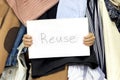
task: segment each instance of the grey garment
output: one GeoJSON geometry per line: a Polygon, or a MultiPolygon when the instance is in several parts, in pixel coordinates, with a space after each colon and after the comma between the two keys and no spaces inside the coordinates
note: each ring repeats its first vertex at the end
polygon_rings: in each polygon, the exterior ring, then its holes
{"type": "Polygon", "coordinates": [[[89,20],[89,23],[90,27],[89,25],[90,32],[94,33],[95,37],[96,37],[95,42],[93,46],[95,52],[98,62],[99,65],[102,70],[105,70],[105,50],[104,46],[103,31],[103,27],[100,14],[97,0],[88,0],[87,5],[87,9],[86,16],[87,16],[89,20]]]}

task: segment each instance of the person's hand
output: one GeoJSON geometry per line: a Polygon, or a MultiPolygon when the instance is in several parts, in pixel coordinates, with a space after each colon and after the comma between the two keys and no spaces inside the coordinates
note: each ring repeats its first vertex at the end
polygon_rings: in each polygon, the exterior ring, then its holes
{"type": "Polygon", "coordinates": [[[25,46],[26,47],[30,47],[32,44],[32,37],[29,35],[25,34],[23,37],[23,42],[25,46]]]}
{"type": "Polygon", "coordinates": [[[93,33],[90,33],[86,36],[85,36],[83,41],[86,46],[92,46],[94,44],[95,38],[95,37],[93,33]]]}

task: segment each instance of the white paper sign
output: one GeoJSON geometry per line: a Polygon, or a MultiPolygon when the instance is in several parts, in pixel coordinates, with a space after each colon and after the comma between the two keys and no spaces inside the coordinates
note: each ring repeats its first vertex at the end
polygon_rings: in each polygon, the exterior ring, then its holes
{"type": "Polygon", "coordinates": [[[33,42],[32,46],[29,49],[29,58],[42,58],[57,57],[61,57],[78,56],[89,56],[90,54],[89,47],[85,46],[83,43],[83,37],[87,35],[88,33],[88,19],[86,18],[76,18],[72,19],[55,19],[43,20],[39,20],[27,21],[27,30],[28,34],[32,36],[33,42]]]}

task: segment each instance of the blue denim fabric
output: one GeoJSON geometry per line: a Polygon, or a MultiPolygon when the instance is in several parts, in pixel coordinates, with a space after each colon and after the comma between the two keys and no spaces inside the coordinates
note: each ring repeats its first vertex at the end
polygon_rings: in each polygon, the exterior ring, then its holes
{"type": "Polygon", "coordinates": [[[6,66],[11,66],[16,65],[17,61],[17,56],[18,50],[17,49],[21,42],[22,42],[22,38],[23,36],[26,32],[26,27],[23,25],[21,25],[17,35],[16,40],[15,39],[14,45],[8,57],[6,64],[6,66]]]}

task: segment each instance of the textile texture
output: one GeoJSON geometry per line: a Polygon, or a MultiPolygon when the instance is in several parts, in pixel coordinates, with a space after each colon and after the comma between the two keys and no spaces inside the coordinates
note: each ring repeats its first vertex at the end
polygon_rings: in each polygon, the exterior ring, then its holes
{"type": "Polygon", "coordinates": [[[14,11],[17,16],[23,24],[26,24],[26,21],[29,20],[35,19],[39,17],[40,16],[50,8],[55,5],[58,1],[59,0],[7,0],[8,3],[14,11]],[[33,14],[30,14],[31,13],[33,14]]]}
{"type": "MultiPolygon", "coordinates": [[[[118,6],[116,6],[108,0],[105,0],[106,6],[107,9],[110,17],[113,22],[115,22],[117,29],[118,27],[119,33],[120,31],[120,7],[119,9],[120,5],[118,6]]],[[[119,4],[120,4],[120,3],[119,2],[119,4]]]]}
{"type": "Polygon", "coordinates": [[[24,25],[20,25],[19,32],[18,30],[17,37],[16,38],[13,46],[10,53],[6,62],[6,66],[12,66],[16,65],[17,61],[17,57],[18,49],[17,49],[22,41],[23,36],[26,32],[26,27],[24,25]]]}
{"type": "Polygon", "coordinates": [[[105,2],[104,0],[99,0],[99,4],[101,16],[102,18],[103,26],[104,38],[105,46],[106,64],[107,76],[107,80],[119,80],[120,78],[120,67],[119,69],[120,65],[120,48],[119,50],[120,46],[120,34],[115,24],[116,23],[111,20],[106,7],[105,2]]]}
{"type": "Polygon", "coordinates": [[[0,74],[3,70],[6,62],[7,57],[11,51],[12,48],[16,37],[19,29],[19,21],[12,11],[10,7],[7,5],[6,0],[0,0],[0,74]]]}

